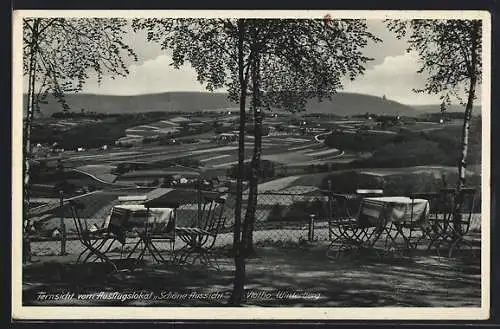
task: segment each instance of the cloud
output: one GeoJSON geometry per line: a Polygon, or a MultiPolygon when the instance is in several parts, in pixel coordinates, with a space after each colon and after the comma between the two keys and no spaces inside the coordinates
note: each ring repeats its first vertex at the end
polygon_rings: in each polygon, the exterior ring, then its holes
{"type": "Polygon", "coordinates": [[[163,54],[152,59],[146,60],[139,64],[135,63],[129,66],[130,74],[124,78],[117,78],[113,80],[109,77],[105,77],[99,86],[94,78],[88,81],[82,92],[102,94],[129,95],[151,93],[158,93],[168,91],[207,91],[196,79],[196,73],[192,67],[186,65],[176,70],[171,64],[172,60],[169,55],[163,54]]]}
{"type": "Polygon", "coordinates": [[[411,89],[415,88],[418,89],[423,87],[425,83],[425,76],[416,73],[420,65],[418,61],[418,57],[416,53],[404,53],[404,54],[393,56],[386,56],[382,62],[365,71],[365,74],[352,82],[346,82],[344,85],[344,91],[363,93],[378,96],[386,95],[388,99],[411,105],[424,104],[431,104],[440,102],[439,96],[416,93],[411,89]]]}
{"type": "MultiPolygon", "coordinates": [[[[163,54],[151,59],[145,60],[140,63],[135,63],[129,66],[130,73],[127,77],[112,79],[106,76],[99,86],[95,79],[89,79],[82,92],[102,94],[129,95],[151,93],[158,93],[168,91],[207,91],[197,80],[195,70],[189,64],[177,69],[170,65],[173,59],[167,54],[163,54]]],[[[424,77],[415,73],[419,67],[416,53],[405,53],[400,55],[387,56],[378,64],[366,70],[364,75],[359,77],[354,82],[346,81],[344,85],[344,91],[355,92],[380,96],[385,95],[389,99],[408,104],[427,104],[440,102],[438,96],[413,93],[412,88],[421,88],[424,84],[424,77]]]]}
{"type": "MultiPolygon", "coordinates": [[[[343,91],[368,94],[380,97],[385,95],[387,99],[410,105],[435,104],[440,103],[439,95],[430,95],[413,92],[413,88],[422,88],[425,83],[425,76],[416,73],[420,66],[417,53],[405,53],[391,56],[386,56],[375,65],[366,69],[365,74],[353,81],[345,80],[343,91]]],[[[137,94],[156,93],[171,91],[207,91],[197,80],[195,70],[187,64],[177,70],[169,64],[173,61],[167,52],[151,59],[147,59],[129,66],[130,73],[128,77],[112,79],[106,76],[99,87],[95,79],[89,79],[82,92],[100,94],[131,95],[137,94]]]]}

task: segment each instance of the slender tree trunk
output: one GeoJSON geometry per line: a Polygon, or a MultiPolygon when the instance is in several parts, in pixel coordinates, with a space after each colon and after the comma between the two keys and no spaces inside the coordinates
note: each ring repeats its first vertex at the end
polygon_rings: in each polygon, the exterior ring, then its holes
{"type": "Polygon", "coordinates": [[[36,55],[38,43],[38,30],[40,19],[35,19],[33,24],[32,39],[30,43],[30,53],[28,73],[28,98],[26,106],[26,116],[23,129],[23,154],[24,158],[23,179],[23,218],[22,222],[23,242],[22,258],[23,264],[31,260],[31,252],[30,239],[28,233],[30,228],[28,216],[30,203],[30,162],[32,157],[31,140],[31,132],[34,113],[36,104],[35,103],[35,81],[37,66],[36,59],[36,55]]]}
{"type": "Polygon", "coordinates": [[[238,161],[235,208],[235,216],[233,242],[233,252],[235,267],[235,275],[233,289],[229,302],[233,305],[241,305],[245,298],[244,288],[245,278],[245,258],[242,252],[241,239],[241,218],[242,198],[244,174],[245,143],[245,132],[247,85],[248,78],[245,76],[244,55],[245,23],[243,19],[239,19],[238,24],[239,41],[238,44],[238,64],[240,87],[240,113],[239,136],[238,161]]]}
{"type": "Polygon", "coordinates": [[[467,157],[468,153],[469,135],[470,125],[472,117],[473,104],[475,97],[475,91],[477,79],[477,73],[476,69],[477,59],[477,47],[481,45],[478,42],[478,34],[480,25],[474,25],[472,29],[471,42],[471,58],[469,71],[470,75],[470,82],[467,102],[464,115],[464,119],[462,127],[461,148],[460,159],[458,165],[458,180],[455,195],[455,206],[453,216],[453,224],[456,233],[461,229],[461,210],[463,202],[463,195],[462,190],[465,186],[466,179],[467,157]]]}
{"type": "Polygon", "coordinates": [[[462,142],[461,147],[460,160],[458,166],[458,180],[455,195],[455,206],[453,216],[453,223],[455,232],[459,232],[461,225],[461,219],[462,215],[461,213],[462,205],[464,200],[462,190],[465,186],[466,180],[466,176],[467,160],[469,140],[469,135],[470,125],[472,117],[473,101],[475,93],[475,78],[471,78],[468,99],[464,115],[464,121],[462,127],[462,134],[461,138],[462,142]]]}
{"type": "Polygon", "coordinates": [[[460,159],[458,168],[459,178],[457,185],[459,190],[465,186],[466,178],[467,157],[468,153],[469,135],[470,125],[472,117],[473,101],[475,94],[475,87],[476,79],[472,78],[470,83],[468,99],[465,110],[464,117],[464,121],[462,127],[462,134],[461,138],[462,142],[461,147],[460,159]]]}
{"type": "Polygon", "coordinates": [[[260,61],[258,56],[256,56],[252,68],[252,96],[254,123],[254,144],[253,155],[251,165],[251,175],[249,185],[248,205],[244,223],[245,251],[245,255],[248,257],[255,255],[255,251],[253,245],[253,234],[256,217],[258,190],[259,173],[260,173],[262,133],[262,115],[260,105],[260,85],[259,81],[260,71],[260,61]]]}

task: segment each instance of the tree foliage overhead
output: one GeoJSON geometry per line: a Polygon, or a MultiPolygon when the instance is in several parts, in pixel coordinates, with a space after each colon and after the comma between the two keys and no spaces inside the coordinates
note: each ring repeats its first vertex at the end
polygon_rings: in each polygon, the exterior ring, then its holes
{"type": "MultiPolygon", "coordinates": [[[[365,21],[352,19],[324,21],[319,19],[245,19],[246,38],[244,43],[245,67],[248,73],[251,61],[260,56],[260,87],[264,92],[261,96],[263,104],[275,107],[304,109],[306,99],[317,97],[321,99],[332,95],[342,87],[341,79],[347,75],[351,80],[364,72],[364,64],[371,59],[362,54],[362,49],[369,40],[380,41],[367,30],[365,21]]],[[[232,100],[238,102],[241,88],[238,72],[238,36],[237,19],[161,19],[153,18],[134,21],[133,25],[136,30],[147,30],[147,40],[160,43],[162,49],[171,51],[173,61],[172,65],[177,68],[188,62],[197,71],[197,79],[211,91],[226,87],[232,100]]],[[[251,93],[252,86],[248,84],[248,92],[251,93]]]]}
{"type": "MultiPolygon", "coordinates": [[[[35,17],[23,19],[23,74],[27,81],[28,100],[25,105],[25,115],[23,134],[23,153],[25,158],[23,170],[24,174],[24,197],[23,218],[28,219],[27,213],[29,208],[30,191],[31,132],[33,125],[34,113],[40,110],[40,103],[45,103],[48,95],[52,94],[65,109],[69,108],[64,97],[65,93],[81,91],[90,71],[95,71],[99,83],[105,73],[111,73],[111,77],[128,75],[127,66],[122,56],[123,52],[137,60],[135,53],[122,39],[125,32],[126,20],[114,18],[105,19],[91,18],[68,19],[64,18],[41,18],[35,17]]],[[[29,260],[31,256],[28,234],[23,236],[23,261],[29,260]]]]}
{"type": "Polygon", "coordinates": [[[481,25],[481,20],[467,20],[449,19],[444,20],[416,19],[408,21],[389,20],[385,21],[390,30],[394,32],[398,38],[406,38],[408,45],[408,51],[416,51],[421,61],[421,66],[417,72],[429,75],[423,88],[414,91],[440,95],[445,101],[449,101],[448,96],[455,96],[463,103],[462,98],[463,94],[467,95],[469,91],[469,82],[471,77],[475,77],[475,82],[480,84],[482,68],[481,25]]]}
{"type": "MultiPolygon", "coordinates": [[[[445,20],[420,19],[407,21],[388,21],[388,27],[400,38],[405,36],[408,29],[410,32],[408,38],[409,49],[417,52],[422,63],[418,73],[427,73],[426,85],[421,91],[433,94],[440,94],[444,101],[451,94],[457,98],[465,106],[463,123],[461,131],[461,144],[459,148],[460,154],[458,164],[458,178],[456,187],[453,214],[453,228],[457,233],[461,228],[461,206],[464,200],[463,188],[466,181],[466,172],[469,143],[469,134],[477,85],[481,83],[482,63],[482,20],[463,20],[451,19],[445,20]],[[461,93],[467,95],[467,102],[462,100],[461,93]]],[[[455,241],[450,246],[450,256],[454,245],[455,241]]]]}
{"type": "Polygon", "coordinates": [[[53,95],[66,107],[64,100],[64,93],[80,91],[88,78],[90,72],[94,72],[99,83],[104,74],[110,73],[112,78],[119,76],[125,77],[128,73],[126,57],[137,60],[136,54],[123,40],[128,24],[126,20],[117,18],[25,18],[23,22],[23,74],[28,75],[31,61],[36,62],[36,95],[35,104],[42,103],[49,94],[53,95]]]}
{"type": "Polygon", "coordinates": [[[371,59],[363,55],[362,50],[370,40],[375,41],[380,41],[367,30],[365,20],[332,20],[325,23],[323,20],[309,20],[286,19],[278,20],[280,25],[279,31],[263,52],[262,61],[262,89],[267,91],[265,101],[276,107],[282,107],[290,109],[290,105],[295,104],[296,110],[304,110],[305,100],[316,97],[320,100],[324,98],[329,98],[342,88],[342,78],[347,77],[353,80],[365,70],[364,66],[371,59]]]}

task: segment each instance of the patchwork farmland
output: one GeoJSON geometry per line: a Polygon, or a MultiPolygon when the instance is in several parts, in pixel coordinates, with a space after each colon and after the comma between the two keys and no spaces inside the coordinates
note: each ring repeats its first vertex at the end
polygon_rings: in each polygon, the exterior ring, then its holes
{"type": "MultiPolygon", "coordinates": [[[[161,162],[181,158],[188,158],[200,161],[203,167],[210,168],[227,168],[236,163],[238,146],[236,142],[222,146],[210,140],[193,144],[187,144],[163,146],[144,146],[133,148],[123,151],[104,153],[97,151],[89,151],[84,155],[74,152],[67,152],[65,162],[72,167],[84,165],[105,163],[109,165],[117,165],[124,162],[145,163],[161,162]]],[[[331,149],[311,137],[294,138],[294,137],[277,136],[263,138],[262,146],[263,150],[263,159],[283,163],[319,162],[338,159],[342,153],[335,149],[331,149]]],[[[253,141],[249,138],[246,142],[246,159],[250,161],[253,145],[253,141]]]]}

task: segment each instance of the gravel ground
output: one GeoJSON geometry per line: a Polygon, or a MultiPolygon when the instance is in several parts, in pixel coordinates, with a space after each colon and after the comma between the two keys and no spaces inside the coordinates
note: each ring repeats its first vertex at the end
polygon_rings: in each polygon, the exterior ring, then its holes
{"type": "MultiPolygon", "coordinates": [[[[475,251],[460,253],[451,258],[437,257],[435,252],[428,252],[422,249],[412,253],[411,257],[395,253],[382,254],[370,252],[354,253],[336,260],[326,258],[328,232],[326,227],[318,225],[315,234],[316,242],[306,242],[307,232],[306,228],[257,231],[254,236],[256,255],[247,261],[247,304],[258,306],[293,306],[370,307],[387,306],[418,307],[480,307],[481,282],[480,267],[479,233],[472,233],[469,239],[475,251]]],[[[145,263],[133,272],[110,275],[104,263],[81,264],[75,265],[75,261],[79,248],[77,244],[68,249],[69,255],[56,257],[59,246],[58,242],[39,242],[33,244],[33,263],[25,266],[23,273],[23,300],[26,305],[94,305],[153,306],[221,306],[227,303],[232,285],[234,265],[231,259],[223,255],[218,258],[220,271],[198,265],[181,267],[167,264],[153,264],[148,257],[145,263]],[[133,298],[82,299],[77,296],[102,292],[121,293],[141,292],[155,297],[133,298]],[[72,299],[40,300],[40,291],[51,293],[75,293],[72,299]]],[[[227,233],[219,236],[217,246],[231,245],[232,233],[227,233]]],[[[117,248],[109,255],[113,258],[120,258],[117,248]]],[[[176,249],[182,248],[182,243],[176,243],[176,249]]]]}

